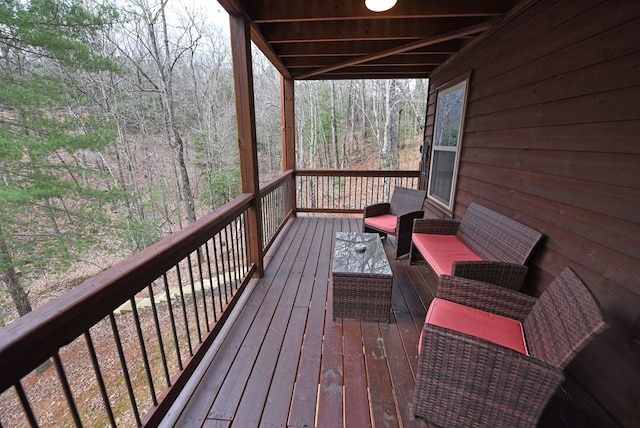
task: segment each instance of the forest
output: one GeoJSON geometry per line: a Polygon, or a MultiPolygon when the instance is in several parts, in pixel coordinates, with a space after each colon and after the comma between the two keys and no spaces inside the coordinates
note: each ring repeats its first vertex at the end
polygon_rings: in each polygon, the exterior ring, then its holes
{"type": "MultiPolygon", "coordinates": [[[[176,0],[125,0],[114,4],[98,0],[3,0],[0,4],[0,248],[0,326],[28,312],[85,279],[169,235],[240,194],[240,180],[229,30],[211,17],[212,11],[176,0]]],[[[366,80],[358,81],[296,81],[296,168],[363,169],[417,169],[427,98],[428,80],[366,80]]],[[[281,174],[280,75],[254,46],[253,65],[261,183],[281,174]]]]}

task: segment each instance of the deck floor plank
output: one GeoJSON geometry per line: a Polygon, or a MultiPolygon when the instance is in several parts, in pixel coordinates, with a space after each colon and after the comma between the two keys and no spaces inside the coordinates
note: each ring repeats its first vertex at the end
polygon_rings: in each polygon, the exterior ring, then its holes
{"type": "Polygon", "coordinates": [[[283,402],[291,402],[291,398],[293,394],[296,372],[293,368],[298,366],[307,317],[308,317],[308,308],[294,307],[278,361],[272,383],[270,387],[264,409],[260,421],[260,426],[279,427],[287,426],[289,412],[289,408],[280,404],[283,402]]]}
{"type": "Polygon", "coordinates": [[[320,373],[327,300],[327,287],[330,265],[330,251],[326,251],[326,247],[331,245],[334,234],[335,222],[322,219],[320,221],[325,225],[321,239],[313,244],[319,249],[324,247],[325,251],[319,252],[316,274],[313,279],[301,285],[313,285],[311,300],[308,304],[309,309],[307,321],[295,383],[288,423],[290,427],[309,427],[314,426],[316,418],[316,406],[320,373]]]}
{"type": "MultiPolygon", "coordinates": [[[[343,330],[342,320],[337,318],[334,322],[332,315],[332,281],[328,281],[328,290],[324,318],[324,333],[320,366],[320,381],[318,390],[316,419],[315,426],[339,427],[343,425],[343,348],[342,344],[343,330]]],[[[331,240],[331,245],[326,250],[330,252],[334,245],[335,233],[331,240]]],[[[330,270],[329,262],[326,268],[328,274],[330,270]]]]}
{"type": "MultiPolygon", "coordinates": [[[[204,423],[215,399],[218,394],[239,351],[247,333],[256,316],[256,311],[242,310],[233,324],[228,335],[225,339],[225,343],[215,355],[197,387],[197,393],[192,395],[178,419],[177,426],[199,426],[204,423]]],[[[258,308],[268,293],[268,284],[276,277],[277,269],[284,260],[286,255],[286,250],[292,243],[303,222],[293,222],[288,229],[288,233],[281,242],[280,251],[275,254],[271,261],[271,269],[265,275],[250,295],[245,308],[258,308]]]]}
{"type": "MultiPolygon", "coordinates": [[[[300,241],[300,246],[295,245],[291,247],[291,253],[289,258],[292,262],[280,296],[272,312],[270,308],[266,310],[258,321],[262,325],[257,331],[266,333],[255,362],[255,366],[248,380],[245,391],[235,414],[233,426],[243,427],[248,426],[255,426],[259,423],[267,402],[267,396],[272,383],[281,349],[285,349],[283,343],[293,311],[293,302],[295,302],[303,272],[309,260],[308,255],[313,241],[317,222],[313,222],[305,228],[303,237],[300,241]]],[[[299,343],[297,349],[300,350],[299,343]]]]}
{"type": "MultiPolygon", "coordinates": [[[[384,347],[379,323],[362,322],[362,333],[366,366],[366,375],[369,386],[370,398],[371,417],[373,421],[373,426],[378,427],[400,427],[399,422],[393,388],[387,363],[388,357],[384,347]]],[[[389,352],[393,354],[397,350],[390,349],[389,352]]]]}
{"type": "Polygon", "coordinates": [[[274,273],[273,277],[267,276],[267,282],[260,281],[256,289],[262,285],[268,291],[258,308],[247,308],[256,311],[254,321],[248,331],[218,394],[222,398],[214,401],[207,417],[211,419],[233,420],[251,374],[271,320],[280,300],[286,282],[281,279],[287,279],[294,265],[295,257],[290,257],[290,253],[297,254],[303,241],[304,233],[307,228],[304,221],[298,230],[302,229],[302,233],[297,233],[287,251],[289,256],[285,257],[274,273]]]}
{"type": "Polygon", "coordinates": [[[355,426],[364,428],[371,426],[371,416],[368,393],[367,374],[363,352],[363,334],[361,322],[356,320],[346,319],[342,320],[343,328],[344,370],[344,396],[350,398],[344,401],[344,422],[346,427],[355,426]]]}
{"type": "MultiPolygon", "coordinates": [[[[304,354],[302,350],[304,345],[303,340],[311,334],[317,338],[318,348],[317,354],[320,354],[323,329],[306,331],[310,325],[306,322],[310,315],[310,303],[314,292],[313,282],[317,272],[321,245],[324,235],[325,221],[319,221],[316,225],[313,236],[309,238],[311,245],[301,278],[293,309],[273,380],[268,393],[266,405],[260,422],[262,426],[287,426],[290,408],[280,404],[283,400],[293,402],[294,387],[296,383],[296,372],[293,368],[298,367],[301,363],[304,354]]],[[[317,390],[317,374],[314,380],[312,376],[313,398],[310,402],[314,403],[317,390]]],[[[309,419],[314,420],[316,414],[312,414],[309,419]]]]}
{"type": "MultiPolygon", "coordinates": [[[[368,426],[437,427],[411,415],[411,409],[417,363],[417,344],[427,307],[437,289],[437,284],[427,284],[430,277],[424,265],[409,265],[407,258],[396,260],[391,255],[392,240],[385,240],[384,246],[394,273],[391,319],[389,323],[333,319],[331,270],[334,239],[336,231],[359,231],[362,221],[357,218],[303,218],[291,220],[266,258],[269,262],[263,276],[251,291],[221,344],[207,361],[203,376],[194,388],[185,392],[184,407],[174,426],[229,427],[275,426],[296,428],[309,427],[364,427],[368,426]]],[[[544,413],[538,426],[544,428],[558,425],[567,428],[582,426],[589,412],[582,409],[579,401],[559,393],[544,413]]],[[[581,391],[572,389],[572,396],[581,391]]]]}

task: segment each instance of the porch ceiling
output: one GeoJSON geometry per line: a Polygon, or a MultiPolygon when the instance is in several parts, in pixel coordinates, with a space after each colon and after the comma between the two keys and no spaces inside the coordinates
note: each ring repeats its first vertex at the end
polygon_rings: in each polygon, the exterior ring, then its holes
{"type": "Polygon", "coordinates": [[[420,78],[428,78],[432,71],[483,34],[500,24],[509,12],[530,0],[490,0],[480,1],[458,0],[399,0],[390,11],[379,13],[371,12],[364,6],[364,0],[218,0],[229,14],[245,14],[251,22],[251,38],[285,78],[302,79],[420,78]]]}

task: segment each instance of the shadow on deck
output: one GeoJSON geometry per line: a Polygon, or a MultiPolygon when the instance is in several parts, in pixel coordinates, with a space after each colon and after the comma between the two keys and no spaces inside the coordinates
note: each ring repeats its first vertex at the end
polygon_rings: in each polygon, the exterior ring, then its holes
{"type": "MultiPolygon", "coordinates": [[[[435,427],[422,420],[411,417],[411,406],[417,363],[417,343],[428,304],[436,291],[435,284],[427,284],[427,270],[422,266],[410,266],[407,259],[395,260],[391,255],[390,245],[384,244],[394,273],[391,323],[381,323],[342,319],[332,320],[331,274],[333,239],[337,231],[361,231],[359,218],[297,218],[290,222],[268,256],[268,264],[263,278],[252,283],[228,327],[227,333],[212,347],[194,378],[165,420],[165,426],[245,427],[266,426],[311,427],[361,427],[380,426],[435,427]]],[[[593,427],[610,426],[606,415],[584,395],[573,381],[567,380],[543,414],[539,427],[593,427]]]]}

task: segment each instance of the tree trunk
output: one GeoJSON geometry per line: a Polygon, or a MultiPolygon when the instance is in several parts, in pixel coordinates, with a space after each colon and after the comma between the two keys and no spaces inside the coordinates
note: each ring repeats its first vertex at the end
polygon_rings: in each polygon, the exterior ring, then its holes
{"type": "Polygon", "coordinates": [[[384,113],[384,117],[385,123],[383,131],[382,156],[382,163],[383,169],[398,169],[398,155],[399,151],[398,146],[398,111],[396,99],[396,85],[395,81],[391,80],[386,82],[384,102],[385,100],[384,113]]]}
{"type": "Polygon", "coordinates": [[[166,16],[166,0],[160,4],[160,14],[163,38],[162,43],[162,54],[158,42],[158,36],[152,17],[147,17],[147,26],[153,54],[160,78],[160,91],[167,136],[174,155],[174,159],[177,172],[178,187],[185,210],[188,223],[193,223],[196,219],[194,199],[190,184],[185,161],[185,147],[176,122],[175,116],[173,94],[173,72],[172,67],[173,63],[169,43],[166,16]]]}
{"type": "Polygon", "coordinates": [[[336,107],[335,86],[335,82],[331,81],[330,91],[331,99],[331,143],[333,148],[334,158],[334,168],[340,168],[340,158],[338,145],[337,126],[336,107]]]}
{"type": "Polygon", "coordinates": [[[18,274],[13,264],[11,255],[0,226],[0,266],[2,267],[2,271],[0,271],[0,278],[5,284],[19,315],[22,316],[32,311],[32,308],[26,293],[19,283],[18,274]]]}

